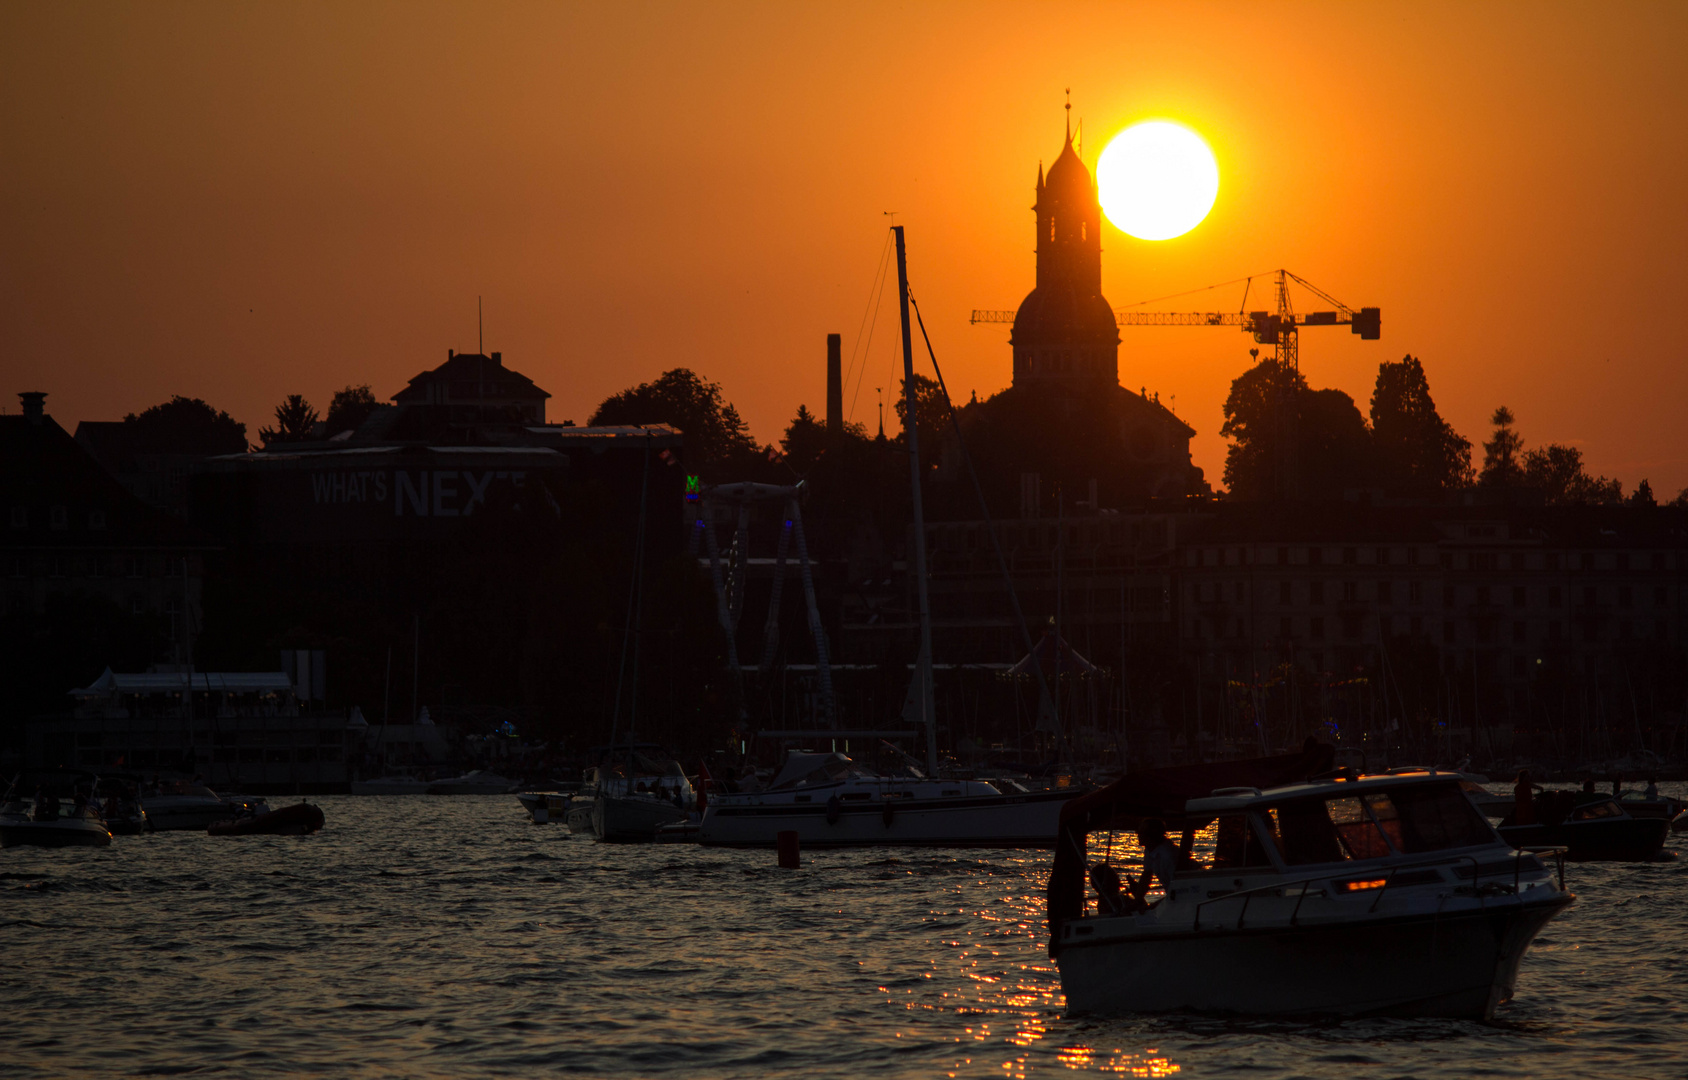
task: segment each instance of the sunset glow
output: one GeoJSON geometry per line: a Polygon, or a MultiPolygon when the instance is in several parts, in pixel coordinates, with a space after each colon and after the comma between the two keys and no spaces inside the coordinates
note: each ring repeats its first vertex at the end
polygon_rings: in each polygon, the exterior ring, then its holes
{"type": "Polygon", "coordinates": [[[1103,211],[1114,225],[1135,238],[1154,241],[1168,240],[1188,233],[1205,219],[1218,197],[1219,173],[1216,158],[1201,137],[1187,127],[1168,121],[1146,121],[1126,129],[1109,143],[1098,160],[1096,174],[1103,211]]]}

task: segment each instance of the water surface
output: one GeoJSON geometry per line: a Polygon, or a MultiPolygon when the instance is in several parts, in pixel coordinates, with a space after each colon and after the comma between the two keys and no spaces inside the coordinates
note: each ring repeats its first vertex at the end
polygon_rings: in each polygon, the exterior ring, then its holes
{"type": "Polygon", "coordinates": [[[533,826],[512,797],[323,797],[328,829],[313,838],[215,838],[189,832],[117,838],[108,850],[0,850],[0,1071],[9,1077],[212,1075],[507,1076],[1054,1076],[1080,1071],[1187,1077],[1680,1077],[1688,1067],[1687,862],[1578,864],[1567,871],[1579,903],[1547,928],[1525,959],[1516,998],[1493,1023],[1375,1020],[1307,1024],[1188,1016],[1100,1020],[1066,1017],[1057,973],[1044,951],[1042,900],[1048,853],[879,851],[805,853],[803,870],[777,870],[773,853],[601,845],[557,825],[533,826]]]}

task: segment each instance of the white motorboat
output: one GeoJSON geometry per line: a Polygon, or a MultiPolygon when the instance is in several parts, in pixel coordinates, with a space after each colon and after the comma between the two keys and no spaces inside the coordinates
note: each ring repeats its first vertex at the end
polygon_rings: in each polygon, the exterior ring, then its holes
{"type": "Polygon", "coordinates": [[[432,795],[494,795],[511,794],[520,790],[520,784],[513,780],[485,770],[474,770],[458,777],[434,781],[426,786],[426,793],[432,795]]]}
{"type": "Polygon", "coordinates": [[[143,788],[141,798],[149,830],[156,831],[189,830],[203,831],[213,823],[234,817],[235,808],[209,788],[194,781],[176,780],[159,780],[143,788]]]}
{"type": "Polygon", "coordinates": [[[406,775],[390,775],[375,779],[355,781],[350,784],[350,790],[352,795],[418,795],[428,793],[431,782],[406,775]]]}
{"type": "Polygon", "coordinates": [[[80,804],[64,810],[55,797],[38,801],[33,807],[27,802],[15,799],[0,809],[0,847],[37,846],[43,847],[108,846],[111,842],[111,834],[93,806],[80,804]]]}
{"type": "Polygon", "coordinates": [[[594,800],[591,813],[594,834],[601,840],[616,842],[648,842],[657,839],[660,830],[670,826],[686,824],[693,817],[685,804],[657,793],[646,792],[620,795],[599,794],[594,800]]]}
{"type": "MultiPolygon", "coordinates": [[[[1454,774],[1426,773],[1347,777],[1256,788],[1227,787],[1172,808],[1167,824],[1213,836],[1212,848],[1190,852],[1162,897],[1141,912],[1118,914],[1100,896],[1093,911],[1085,898],[1084,834],[1127,828],[1159,808],[1179,786],[1139,773],[1073,804],[1064,815],[1050,891],[1051,947],[1071,1011],[1085,1013],[1155,1012],[1178,1009],[1254,1014],[1351,1015],[1376,1014],[1486,1019],[1513,995],[1521,956],[1544,924],[1574,901],[1537,855],[1512,849],[1468,800],[1454,774]]],[[[1237,772],[1249,762],[1202,768],[1237,772]]]]}
{"type": "Polygon", "coordinates": [[[881,775],[864,768],[844,754],[792,752],[765,792],[708,792],[699,835],[701,844],[715,846],[775,846],[779,832],[796,831],[802,847],[883,846],[957,846],[1043,849],[1054,845],[1061,807],[1080,793],[1072,788],[1043,791],[1004,790],[986,781],[881,775]]]}
{"type": "Polygon", "coordinates": [[[553,819],[566,821],[568,809],[573,798],[573,792],[517,792],[516,797],[535,824],[547,824],[553,819]]]}

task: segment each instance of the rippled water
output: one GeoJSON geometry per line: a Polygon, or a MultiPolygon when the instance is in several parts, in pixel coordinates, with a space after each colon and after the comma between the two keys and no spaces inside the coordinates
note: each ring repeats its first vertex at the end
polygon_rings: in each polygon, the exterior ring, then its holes
{"type": "Polygon", "coordinates": [[[108,850],[0,851],[0,1072],[9,1077],[212,1074],[408,1076],[1052,1076],[1076,1069],[1142,1075],[1287,1077],[1680,1076],[1688,1069],[1684,921],[1688,916],[1688,862],[1578,865],[1567,871],[1580,902],[1545,931],[1525,960],[1516,999],[1494,1024],[1376,1020],[1316,1024],[1181,1018],[1066,1019],[1057,974],[1043,951],[1042,896],[1048,853],[806,852],[802,871],[778,871],[772,853],[605,845],[528,821],[513,797],[324,797],[328,829],[306,838],[215,838],[189,833],[117,838],[108,850]]]}

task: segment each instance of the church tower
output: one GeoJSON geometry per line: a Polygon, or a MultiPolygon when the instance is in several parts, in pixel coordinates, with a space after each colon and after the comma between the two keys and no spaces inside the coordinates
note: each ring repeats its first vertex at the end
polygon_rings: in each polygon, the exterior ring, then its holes
{"type": "Polygon", "coordinates": [[[1019,307],[1010,339],[1013,351],[1013,386],[1084,391],[1118,385],[1118,333],[1112,309],[1101,293],[1100,207],[1095,182],[1074,148],[1069,122],[1064,148],[1045,176],[1040,165],[1036,191],[1036,286],[1019,307]]]}

